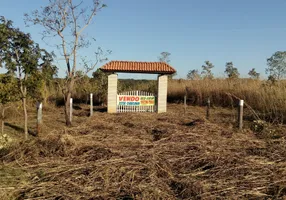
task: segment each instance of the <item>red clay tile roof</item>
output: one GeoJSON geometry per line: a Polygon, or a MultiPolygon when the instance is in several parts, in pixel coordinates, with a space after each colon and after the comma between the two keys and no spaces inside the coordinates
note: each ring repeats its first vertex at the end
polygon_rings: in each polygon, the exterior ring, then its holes
{"type": "Polygon", "coordinates": [[[107,72],[118,72],[137,73],[146,73],[165,74],[171,74],[176,73],[176,70],[168,64],[167,63],[159,62],[143,62],[123,61],[111,61],[100,68],[102,71],[107,72]]]}

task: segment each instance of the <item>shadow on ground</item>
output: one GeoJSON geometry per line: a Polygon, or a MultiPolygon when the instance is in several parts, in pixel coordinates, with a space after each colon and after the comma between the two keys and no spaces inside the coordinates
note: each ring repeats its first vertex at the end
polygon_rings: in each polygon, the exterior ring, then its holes
{"type": "MultiPolygon", "coordinates": [[[[4,126],[7,126],[15,130],[15,131],[24,133],[24,129],[21,127],[7,122],[3,123],[6,125],[4,126]]],[[[33,136],[37,136],[37,135],[36,131],[28,130],[28,133],[33,136]]]]}

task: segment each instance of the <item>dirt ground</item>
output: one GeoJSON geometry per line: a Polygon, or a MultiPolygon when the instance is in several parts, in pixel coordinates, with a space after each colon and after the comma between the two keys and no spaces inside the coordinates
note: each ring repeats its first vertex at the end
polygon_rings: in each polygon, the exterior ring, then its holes
{"type": "MultiPolygon", "coordinates": [[[[107,114],[104,108],[95,107],[94,116],[88,118],[89,106],[81,105],[75,107],[74,125],[70,128],[64,128],[63,108],[49,107],[44,109],[44,118],[43,133],[38,137],[31,136],[31,140],[6,147],[0,150],[0,199],[89,199],[99,200],[112,199],[116,200],[153,199],[171,200],[176,199],[286,199],[286,144],[283,126],[279,131],[279,137],[267,137],[259,135],[248,128],[250,122],[246,123],[247,127],[242,131],[237,131],[235,123],[237,111],[217,108],[211,110],[211,116],[209,120],[205,120],[205,108],[189,106],[185,114],[183,105],[169,104],[167,113],[158,114],[154,113],[129,113],[107,114]]],[[[6,130],[14,136],[22,137],[12,126],[8,126],[6,130]]],[[[20,121],[10,119],[9,124],[20,126],[20,121]]],[[[31,121],[30,125],[31,131],[36,126],[31,121]]],[[[36,118],[32,115],[31,120],[36,118]]]]}

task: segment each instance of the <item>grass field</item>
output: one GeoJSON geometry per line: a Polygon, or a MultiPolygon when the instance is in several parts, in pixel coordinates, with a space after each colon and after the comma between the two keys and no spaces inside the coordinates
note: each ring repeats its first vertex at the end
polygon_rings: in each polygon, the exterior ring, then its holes
{"type": "MultiPolygon", "coordinates": [[[[99,200],[108,199],[198,199],[286,199],[286,153],[285,130],[283,126],[275,128],[276,132],[273,136],[271,127],[264,128],[262,132],[256,133],[247,128],[252,124],[246,121],[246,128],[242,131],[236,130],[236,110],[217,108],[212,109],[210,121],[205,119],[205,108],[189,106],[184,116],[183,104],[168,104],[168,113],[161,114],[149,113],[132,113],[110,114],[102,112],[103,108],[95,107],[94,117],[88,118],[89,107],[85,105],[78,105],[75,110],[74,126],[70,128],[64,128],[63,113],[62,108],[52,107],[45,108],[44,117],[43,134],[38,138],[33,138],[26,142],[19,142],[15,139],[16,145],[0,149],[0,199],[95,199],[99,200]]],[[[7,130],[14,133],[14,138],[21,135],[11,125],[7,130]]],[[[14,118],[7,123],[18,124],[14,118]]],[[[31,116],[30,121],[35,120],[35,116],[31,116]]],[[[30,107],[30,113],[34,108],[30,107]]]]}
{"type": "Polygon", "coordinates": [[[170,81],[168,89],[168,98],[169,102],[182,102],[187,88],[188,102],[191,105],[197,105],[201,106],[206,104],[207,98],[211,98],[212,105],[231,108],[238,106],[238,99],[241,99],[256,112],[259,117],[264,120],[275,123],[285,123],[286,109],[285,110],[286,102],[286,92],[285,94],[286,84],[284,80],[274,83],[264,80],[242,79],[217,79],[211,80],[205,79],[207,80],[176,80],[170,81]]]}

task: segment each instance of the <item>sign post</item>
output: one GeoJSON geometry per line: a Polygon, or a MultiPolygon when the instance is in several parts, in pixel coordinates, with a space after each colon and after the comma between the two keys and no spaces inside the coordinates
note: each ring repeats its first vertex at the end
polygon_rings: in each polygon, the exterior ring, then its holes
{"type": "Polygon", "coordinates": [[[239,100],[238,116],[238,125],[240,130],[242,130],[243,126],[243,110],[244,100],[239,100]]]}
{"type": "Polygon", "coordinates": [[[37,135],[39,136],[41,133],[42,119],[42,103],[38,102],[37,105],[37,135]]]}
{"type": "Polygon", "coordinates": [[[90,116],[93,116],[93,93],[91,93],[90,96],[90,116]]]}

